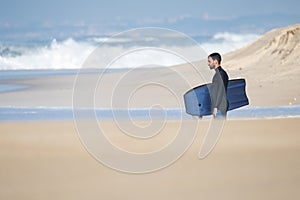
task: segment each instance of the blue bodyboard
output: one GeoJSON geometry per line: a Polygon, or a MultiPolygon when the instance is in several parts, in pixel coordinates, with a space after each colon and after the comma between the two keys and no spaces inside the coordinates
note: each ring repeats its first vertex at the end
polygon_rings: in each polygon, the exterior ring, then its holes
{"type": "MultiPolygon", "coordinates": [[[[186,111],[188,114],[196,116],[200,116],[211,115],[212,113],[211,99],[209,91],[211,86],[211,82],[210,84],[207,84],[196,87],[188,91],[184,94],[184,99],[186,111]]],[[[232,79],[234,80],[229,80],[227,90],[227,98],[229,105],[228,110],[232,110],[240,107],[248,105],[249,103],[246,93],[245,86],[246,88],[246,83],[245,79],[232,79]]]]}

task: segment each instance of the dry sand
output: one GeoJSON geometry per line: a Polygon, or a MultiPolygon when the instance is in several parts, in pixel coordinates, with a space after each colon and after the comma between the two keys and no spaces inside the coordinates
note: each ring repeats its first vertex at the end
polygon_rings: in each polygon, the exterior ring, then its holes
{"type": "MultiPolygon", "coordinates": [[[[209,122],[201,121],[196,139],[187,152],[174,164],[162,170],[149,174],[135,175],[118,172],[104,166],[91,157],[85,150],[80,142],[72,122],[29,122],[5,123],[0,125],[0,150],[1,154],[0,177],[0,199],[7,199],[91,199],[298,199],[300,195],[299,187],[300,183],[300,161],[299,156],[300,150],[299,119],[276,119],[270,120],[227,121],[220,139],[212,153],[205,160],[199,160],[197,155],[209,122]]],[[[124,144],[126,138],[118,141],[130,150],[130,143],[124,144]]],[[[107,121],[105,126],[115,131],[114,125],[107,121]]],[[[172,122],[174,131],[176,131],[176,122],[172,122]]]]}

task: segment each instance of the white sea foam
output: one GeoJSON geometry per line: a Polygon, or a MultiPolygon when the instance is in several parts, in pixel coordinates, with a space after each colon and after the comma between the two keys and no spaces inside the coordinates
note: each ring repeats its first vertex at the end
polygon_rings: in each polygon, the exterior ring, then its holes
{"type": "MultiPolygon", "coordinates": [[[[0,69],[12,70],[19,69],[73,69],[80,68],[84,60],[96,47],[86,42],[79,42],[70,38],[58,43],[55,39],[49,45],[45,46],[40,46],[32,48],[25,47],[17,52],[19,53],[15,55],[0,55],[0,69]]],[[[16,47],[10,47],[8,48],[14,50],[16,47]]]]}
{"type": "Polygon", "coordinates": [[[212,40],[202,43],[201,46],[208,52],[219,52],[223,54],[233,51],[253,42],[257,39],[258,39],[259,35],[255,34],[238,34],[226,32],[222,33],[219,33],[213,36],[212,40]]]}
{"type": "MultiPolygon", "coordinates": [[[[82,40],[77,40],[70,38],[60,41],[53,39],[48,45],[20,46],[15,45],[5,46],[0,44],[0,70],[36,69],[76,69],[81,68],[83,63],[94,50],[101,44],[106,44],[103,47],[103,56],[110,55],[108,54],[114,55],[118,52],[126,52],[128,46],[135,46],[134,38],[119,38],[97,37],[93,37],[82,40]]],[[[186,62],[186,61],[179,56],[165,51],[158,50],[159,49],[168,49],[167,45],[173,45],[171,38],[165,40],[168,43],[159,45],[156,50],[142,50],[129,53],[122,57],[120,61],[114,63],[110,68],[124,68],[148,65],[169,66],[180,64],[186,62]]],[[[250,34],[218,33],[209,40],[207,41],[198,41],[201,47],[208,53],[215,52],[219,52],[223,54],[232,51],[248,44],[256,39],[259,35],[250,34]]],[[[176,48],[184,49],[187,52],[193,52],[195,48],[176,42],[176,48]]],[[[142,45],[139,40],[139,47],[142,45]]],[[[107,66],[99,66],[103,68],[107,66]]]]}

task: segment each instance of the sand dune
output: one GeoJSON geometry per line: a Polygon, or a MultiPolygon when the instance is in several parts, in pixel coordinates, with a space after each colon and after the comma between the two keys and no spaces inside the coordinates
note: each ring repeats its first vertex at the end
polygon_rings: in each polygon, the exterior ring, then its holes
{"type": "Polygon", "coordinates": [[[231,76],[235,77],[240,76],[245,77],[248,81],[249,86],[248,89],[252,101],[252,105],[284,105],[299,104],[300,94],[299,86],[300,82],[299,76],[300,74],[300,24],[272,30],[259,38],[258,40],[247,46],[236,51],[229,53],[224,56],[224,66],[229,72],[231,76]]]}
{"type": "MultiPolygon", "coordinates": [[[[260,37],[257,41],[245,47],[233,52],[229,53],[225,56],[225,64],[229,66],[229,69],[234,70],[247,70],[252,71],[256,70],[259,72],[265,72],[276,76],[284,79],[285,75],[299,75],[300,71],[299,69],[300,65],[300,24],[292,26],[273,30],[260,37]]],[[[264,73],[257,73],[256,77],[262,78],[266,77],[264,73]]]]}

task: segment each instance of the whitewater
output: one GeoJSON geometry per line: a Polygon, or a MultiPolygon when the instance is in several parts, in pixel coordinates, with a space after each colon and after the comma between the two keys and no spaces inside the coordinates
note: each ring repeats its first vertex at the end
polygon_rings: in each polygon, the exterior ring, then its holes
{"type": "MultiPolygon", "coordinates": [[[[0,41],[0,70],[8,70],[51,69],[55,70],[62,69],[80,69],[84,62],[94,50],[100,46],[103,48],[103,55],[109,54],[115,52],[125,52],[127,47],[137,45],[136,38],[115,38],[108,36],[90,36],[92,37],[79,38],[67,38],[59,40],[55,39],[40,41],[33,41],[20,43],[17,41],[0,41]]],[[[256,34],[244,34],[228,33],[218,33],[210,37],[204,36],[195,36],[190,38],[196,41],[203,49],[207,53],[217,51],[223,54],[234,50],[244,46],[257,39],[260,36],[256,34]]],[[[155,65],[166,66],[171,66],[181,64],[185,61],[181,60],[172,55],[165,54],[161,51],[149,51],[147,52],[136,52],[127,59],[123,61],[122,65],[118,64],[110,67],[113,68],[126,68],[139,64],[141,67],[145,62],[145,65],[151,63],[155,65]]],[[[170,45],[174,45],[174,41],[172,38],[166,38],[166,44],[157,44],[158,47],[164,48],[170,45]]],[[[184,42],[182,43],[178,40],[180,42],[175,44],[181,49],[185,48],[188,51],[193,51],[193,48],[185,46],[184,42]]],[[[152,38],[143,38],[138,41],[138,46],[143,46],[143,41],[148,41],[152,38]]]]}

